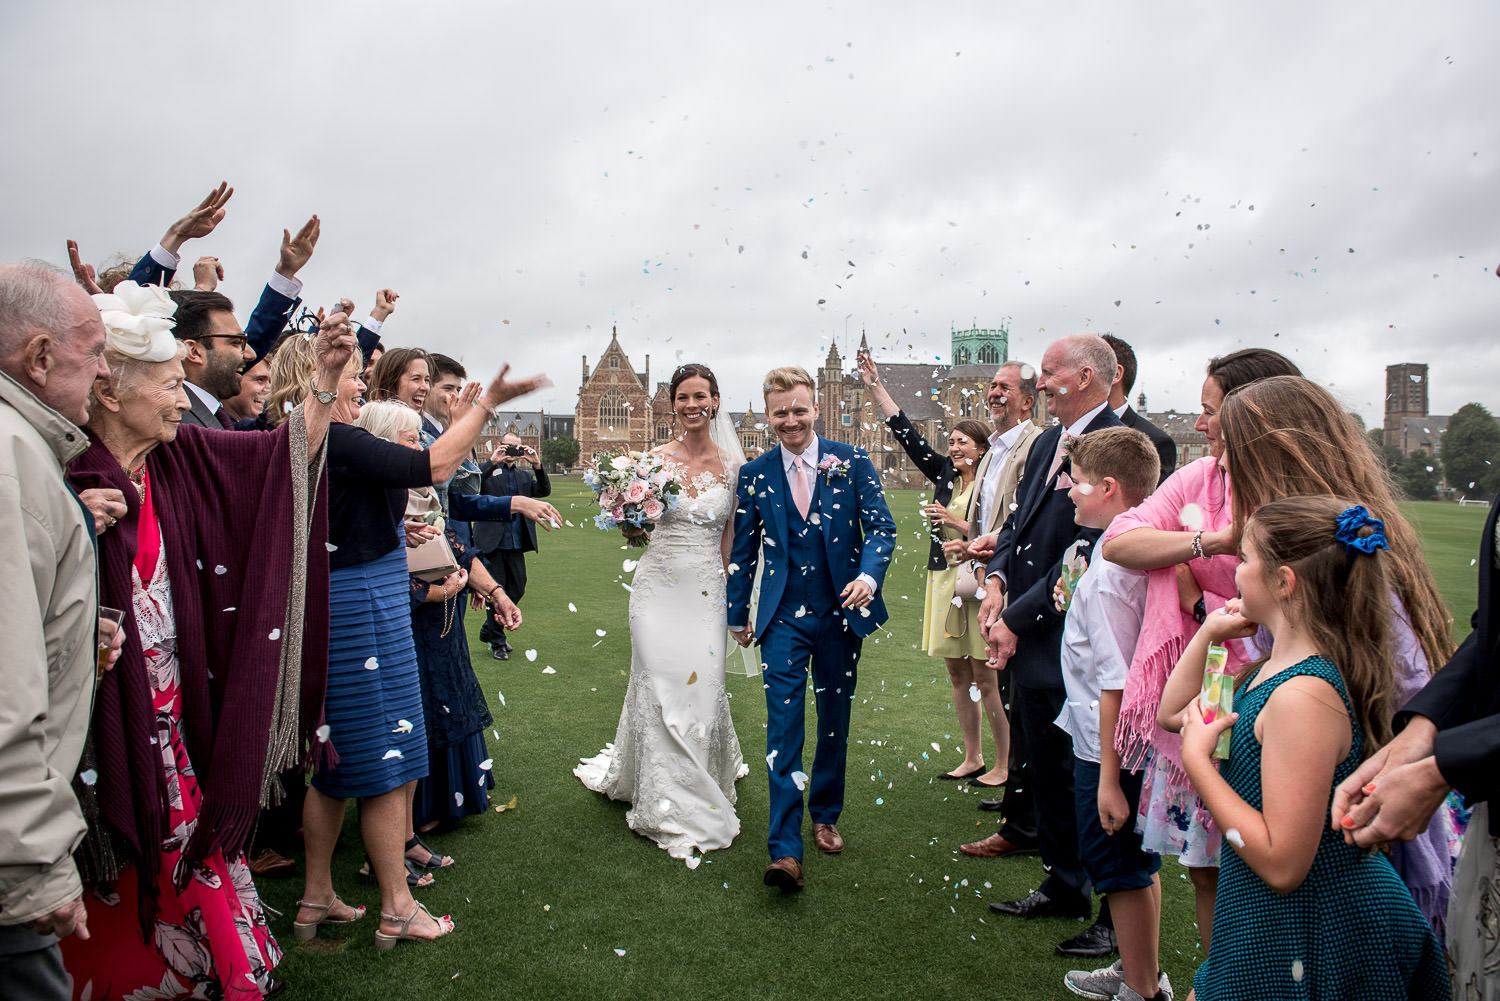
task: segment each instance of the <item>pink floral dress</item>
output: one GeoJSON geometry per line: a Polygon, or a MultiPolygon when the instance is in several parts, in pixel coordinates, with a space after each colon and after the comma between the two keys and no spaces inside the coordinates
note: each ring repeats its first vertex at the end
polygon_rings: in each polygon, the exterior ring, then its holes
{"type": "Polygon", "coordinates": [[[228,861],[217,851],[192,867],[184,891],[177,892],[173,882],[187,863],[180,852],[195,829],[201,795],[183,736],[175,621],[162,543],[148,489],[142,508],[134,573],[133,606],[152,690],[156,721],[156,742],[161,750],[168,799],[170,834],[161,845],[160,904],[150,942],[142,940],[136,905],[138,871],[128,865],[115,883],[95,886],[85,897],[90,938],[86,943],[71,936],[62,942],[65,965],[73,981],[74,999],[103,998],[131,1001],[198,998],[261,999],[281,954],[242,854],[228,861]]]}

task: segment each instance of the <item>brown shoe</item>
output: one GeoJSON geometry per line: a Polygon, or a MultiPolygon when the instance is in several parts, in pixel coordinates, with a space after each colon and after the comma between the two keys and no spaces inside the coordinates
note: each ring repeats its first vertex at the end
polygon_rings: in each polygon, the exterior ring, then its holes
{"type": "Polygon", "coordinates": [[[972,857],[991,858],[1038,854],[1036,848],[1017,845],[1008,841],[997,832],[981,841],[962,845],[959,849],[961,853],[972,857]]]}
{"type": "Polygon", "coordinates": [[[780,888],[784,894],[800,890],[804,886],[802,863],[795,857],[787,856],[778,859],[766,867],[764,878],[765,885],[780,888]]]}
{"type": "Polygon", "coordinates": [[[845,846],[844,841],[834,824],[813,824],[814,841],[816,846],[822,853],[835,854],[842,852],[845,846]]]}
{"type": "Polygon", "coordinates": [[[251,873],[256,876],[267,877],[277,877],[289,875],[295,871],[296,865],[295,861],[280,854],[270,849],[265,849],[253,859],[249,860],[248,867],[251,873]]]}

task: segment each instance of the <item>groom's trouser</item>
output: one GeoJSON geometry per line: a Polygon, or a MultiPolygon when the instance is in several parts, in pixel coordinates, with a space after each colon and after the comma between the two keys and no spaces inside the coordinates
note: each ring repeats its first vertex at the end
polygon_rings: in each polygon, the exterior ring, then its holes
{"type": "Polygon", "coordinates": [[[801,829],[803,801],[799,780],[808,786],[807,808],[814,823],[837,823],[842,809],[850,713],[862,640],[846,627],[842,614],[837,612],[775,618],[759,642],[767,704],[767,755],[770,808],[768,847],[770,858],[803,857],[801,829]],[[810,777],[793,776],[803,772],[805,701],[810,663],[817,719],[814,761],[810,777]]]}

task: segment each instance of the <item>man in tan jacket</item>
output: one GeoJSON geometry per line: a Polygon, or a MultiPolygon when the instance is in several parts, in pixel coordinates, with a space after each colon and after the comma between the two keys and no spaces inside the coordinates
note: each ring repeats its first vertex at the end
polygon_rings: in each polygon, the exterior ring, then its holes
{"type": "Polygon", "coordinates": [[[56,936],[87,936],[81,883],[71,855],[85,834],[85,821],[71,787],[88,729],[95,674],[98,610],[92,520],[63,478],[65,464],[88,446],[82,430],[94,377],[109,374],[103,358],[105,331],[93,301],[61,272],[40,264],[0,264],[0,525],[0,633],[8,647],[0,669],[0,998],[69,998],[56,936]]]}

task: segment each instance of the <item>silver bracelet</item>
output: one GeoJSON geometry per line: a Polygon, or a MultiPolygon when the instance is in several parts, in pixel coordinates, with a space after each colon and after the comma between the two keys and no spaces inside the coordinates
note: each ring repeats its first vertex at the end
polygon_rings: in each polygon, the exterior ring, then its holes
{"type": "Polygon", "coordinates": [[[1194,535],[1191,541],[1191,549],[1194,557],[1200,559],[1206,559],[1208,558],[1203,549],[1201,544],[1201,540],[1203,535],[1203,530],[1199,530],[1194,535]]]}

